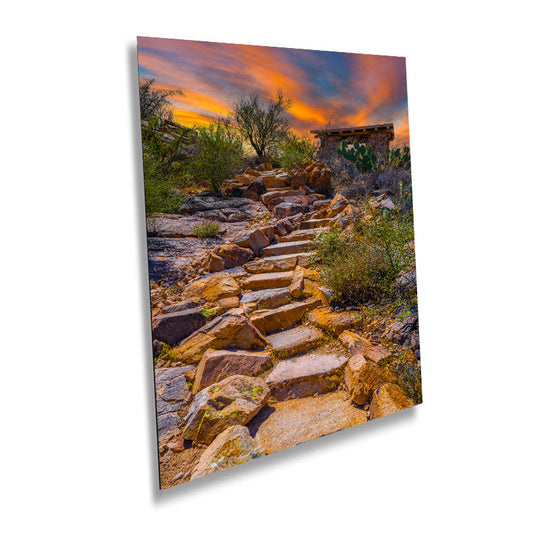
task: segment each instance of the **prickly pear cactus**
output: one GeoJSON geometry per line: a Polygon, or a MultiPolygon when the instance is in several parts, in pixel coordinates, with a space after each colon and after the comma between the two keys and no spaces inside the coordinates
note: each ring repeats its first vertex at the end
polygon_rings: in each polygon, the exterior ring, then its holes
{"type": "Polygon", "coordinates": [[[337,154],[343,157],[354,164],[360,173],[365,173],[378,169],[378,164],[376,156],[372,151],[372,148],[368,145],[359,144],[358,142],[354,142],[349,149],[347,141],[342,141],[340,146],[337,150],[337,154]]]}
{"type": "Polygon", "coordinates": [[[405,147],[392,149],[389,154],[389,165],[392,166],[410,169],[411,167],[410,150],[408,146],[403,146],[405,147]]]}

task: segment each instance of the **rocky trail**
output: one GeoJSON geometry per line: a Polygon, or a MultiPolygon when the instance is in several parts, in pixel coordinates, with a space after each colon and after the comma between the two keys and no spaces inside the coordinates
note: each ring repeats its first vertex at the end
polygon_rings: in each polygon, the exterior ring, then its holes
{"type": "MultiPolygon", "coordinates": [[[[355,207],[339,193],[332,200],[316,190],[326,171],[316,165],[307,171],[312,178],[294,180],[281,169],[249,172],[245,179],[229,183],[226,192],[252,188],[256,198],[250,198],[260,222],[246,226],[233,227],[230,242],[207,248],[203,257],[198,259],[182,283],[182,291],[171,296],[160,287],[152,290],[154,351],[158,356],[155,374],[159,446],[162,489],[412,406],[413,402],[398,385],[395,375],[378,362],[390,355],[387,349],[362,337],[356,315],[350,311],[335,311],[329,306],[327,290],[321,286],[319,272],[312,267],[310,246],[320,233],[333,226],[345,227],[355,207]]],[[[158,230],[162,233],[172,234],[171,222],[158,230]]]]}

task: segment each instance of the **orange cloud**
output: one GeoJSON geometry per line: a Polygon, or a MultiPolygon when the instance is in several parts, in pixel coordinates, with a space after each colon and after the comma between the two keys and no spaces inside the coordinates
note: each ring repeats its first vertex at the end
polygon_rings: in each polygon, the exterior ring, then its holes
{"type": "Polygon", "coordinates": [[[409,139],[405,77],[405,63],[404,58],[288,49],[260,46],[149,38],[139,38],[139,71],[141,77],[154,78],[158,87],[182,89],[186,96],[172,98],[175,119],[186,125],[204,124],[215,117],[229,112],[235,100],[255,91],[264,98],[273,97],[279,88],[293,100],[289,113],[290,125],[302,134],[308,135],[310,130],[322,127],[328,122],[336,126],[355,126],[391,122],[395,124],[396,142],[409,139]]]}

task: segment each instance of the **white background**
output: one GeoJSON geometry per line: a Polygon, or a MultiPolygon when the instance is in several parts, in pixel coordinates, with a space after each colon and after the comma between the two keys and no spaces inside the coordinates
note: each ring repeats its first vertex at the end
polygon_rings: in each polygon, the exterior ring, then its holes
{"type": "Polygon", "coordinates": [[[1,123],[2,337],[0,475],[2,491],[0,521],[3,531],[333,531],[531,531],[531,384],[533,351],[531,347],[532,154],[531,17],[524,2],[320,2],[156,2],[21,2],[3,7],[1,26],[1,123]],[[407,56],[409,107],[412,146],[424,390],[423,406],[161,493],[157,489],[147,283],[136,90],[135,35],[181,38],[407,56]]]}

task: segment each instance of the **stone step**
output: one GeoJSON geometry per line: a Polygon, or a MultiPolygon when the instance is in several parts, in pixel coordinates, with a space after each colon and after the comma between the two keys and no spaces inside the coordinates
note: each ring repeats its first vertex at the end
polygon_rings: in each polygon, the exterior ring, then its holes
{"type": "Polygon", "coordinates": [[[291,196],[301,196],[302,192],[289,188],[282,191],[268,192],[261,195],[261,201],[265,204],[269,204],[273,200],[277,198],[287,198],[291,196]]]}
{"type": "Polygon", "coordinates": [[[278,357],[284,358],[299,354],[316,347],[324,337],[324,333],[317,329],[304,326],[299,326],[294,328],[267,336],[267,339],[278,357]]]}
{"type": "Polygon", "coordinates": [[[291,270],[286,272],[278,272],[255,274],[241,280],[240,282],[242,290],[255,290],[270,289],[289,286],[292,281],[293,274],[291,270]]]}
{"type": "Polygon", "coordinates": [[[310,441],[322,436],[360,424],[367,421],[367,413],[351,405],[348,395],[342,392],[333,392],[321,396],[280,402],[273,405],[264,407],[247,425],[251,435],[257,443],[264,447],[268,454],[276,452],[304,442],[310,441]]]}
{"type": "Polygon", "coordinates": [[[332,391],[337,388],[343,376],[345,366],[348,360],[347,358],[333,353],[325,354],[312,353],[281,361],[271,372],[266,381],[274,398],[281,401],[297,398],[303,398],[332,391]]]}
{"type": "Polygon", "coordinates": [[[311,219],[300,222],[300,229],[323,228],[328,227],[331,220],[330,218],[324,218],[320,219],[311,219]]]}
{"type": "Polygon", "coordinates": [[[276,187],[268,188],[267,186],[267,193],[272,192],[284,192],[289,190],[293,190],[292,188],[287,186],[288,187],[276,187]]]}
{"type": "Polygon", "coordinates": [[[286,255],[287,254],[293,254],[301,252],[306,252],[309,250],[311,243],[305,239],[300,241],[282,242],[268,246],[262,249],[261,253],[263,257],[286,255]]]}
{"type": "Polygon", "coordinates": [[[274,309],[253,311],[249,316],[250,320],[255,327],[264,334],[271,333],[292,327],[295,323],[302,319],[305,313],[324,304],[319,298],[308,298],[308,299],[291,303],[274,309]]]}
{"type": "Polygon", "coordinates": [[[297,230],[287,235],[278,238],[278,242],[287,242],[302,241],[306,240],[311,241],[315,239],[318,234],[319,234],[320,230],[312,228],[311,229],[297,230]]]}
{"type": "Polygon", "coordinates": [[[263,309],[267,308],[270,309],[278,307],[287,304],[290,300],[290,291],[288,287],[268,289],[255,291],[243,294],[240,301],[242,305],[252,309],[256,308],[263,309]]]}
{"type": "Polygon", "coordinates": [[[244,270],[249,273],[253,274],[286,271],[295,269],[297,265],[305,267],[310,264],[312,253],[306,253],[292,254],[273,256],[263,258],[259,258],[243,265],[244,270]]]}

